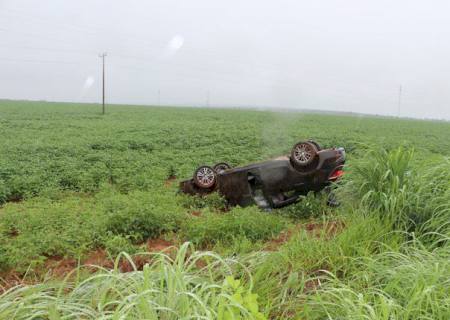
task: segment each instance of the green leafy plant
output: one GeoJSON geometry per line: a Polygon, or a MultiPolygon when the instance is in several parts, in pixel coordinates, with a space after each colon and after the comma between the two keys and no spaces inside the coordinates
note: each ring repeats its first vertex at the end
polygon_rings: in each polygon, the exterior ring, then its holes
{"type": "Polygon", "coordinates": [[[115,257],[118,255],[122,252],[125,252],[129,254],[134,254],[138,252],[139,248],[133,245],[129,238],[130,237],[126,237],[119,235],[112,235],[114,236],[106,237],[104,244],[105,248],[110,256],[115,257]]]}
{"type": "Polygon", "coordinates": [[[150,238],[155,238],[166,232],[176,231],[179,227],[185,216],[177,206],[173,202],[172,195],[168,194],[153,194],[136,192],[132,198],[117,194],[110,198],[104,201],[106,208],[107,221],[106,226],[107,230],[114,234],[126,236],[129,236],[137,242],[150,238]]]}
{"type": "Polygon", "coordinates": [[[269,239],[279,233],[288,223],[282,217],[262,212],[256,207],[248,208],[233,208],[228,213],[220,214],[205,212],[199,217],[192,217],[184,222],[181,229],[181,233],[184,238],[200,246],[205,247],[219,243],[231,243],[236,238],[245,237],[251,241],[255,241],[269,239]]]}
{"type": "Polygon", "coordinates": [[[0,181],[0,205],[4,204],[8,199],[9,197],[9,191],[5,184],[1,179],[0,181]]]}
{"type": "Polygon", "coordinates": [[[217,319],[221,320],[244,319],[249,318],[257,320],[263,320],[268,319],[259,310],[257,299],[258,295],[253,293],[242,286],[241,281],[233,278],[231,275],[225,278],[222,288],[222,295],[224,296],[219,302],[217,319]]]}
{"type": "Polygon", "coordinates": [[[180,204],[184,207],[188,209],[194,209],[198,210],[207,208],[211,210],[216,210],[223,211],[227,209],[226,201],[219,193],[213,193],[208,195],[203,196],[197,195],[191,196],[193,195],[179,195],[178,200],[180,204]]]}
{"type": "Polygon", "coordinates": [[[310,192],[305,196],[302,196],[292,205],[286,207],[279,210],[280,213],[285,215],[289,217],[298,219],[319,217],[323,215],[331,212],[331,208],[327,206],[327,199],[328,195],[324,192],[320,193],[310,192]]]}

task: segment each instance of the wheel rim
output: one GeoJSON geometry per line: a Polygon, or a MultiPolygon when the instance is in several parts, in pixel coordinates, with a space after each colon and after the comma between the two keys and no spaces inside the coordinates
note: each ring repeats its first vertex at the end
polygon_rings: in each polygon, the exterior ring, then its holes
{"type": "Polygon", "coordinates": [[[199,169],[196,174],[197,181],[204,187],[210,187],[214,184],[215,180],[215,174],[213,170],[213,169],[207,167],[203,167],[199,169]]]}
{"type": "Polygon", "coordinates": [[[297,162],[301,164],[306,164],[310,162],[314,156],[315,152],[314,153],[314,149],[311,145],[304,143],[302,143],[295,146],[294,151],[294,157],[297,162]]]}

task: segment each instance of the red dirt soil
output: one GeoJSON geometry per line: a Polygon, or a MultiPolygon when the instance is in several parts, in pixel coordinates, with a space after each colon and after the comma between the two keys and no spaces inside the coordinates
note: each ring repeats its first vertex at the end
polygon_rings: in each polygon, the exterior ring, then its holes
{"type": "MultiPolygon", "coordinates": [[[[98,249],[88,254],[87,258],[83,261],[83,265],[100,266],[108,269],[112,269],[114,266],[114,262],[108,255],[105,249],[98,249]]],[[[89,270],[95,271],[97,269],[91,266],[89,270]]]]}
{"type": "Polygon", "coordinates": [[[269,251],[274,251],[278,250],[278,248],[289,240],[296,231],[300,230],[300,225],[298,225],[293,228],[286,230],[281,231],[279,235],[271,240],[266,244],[265,249],[269,251]]]}
{"type": "Polygon", "coordinates": [[[11,271],[6,274],[1,276],[0,279],[0,294],[1,294],[11,288],[20,285],[32,284],[35,282],[33,281],[25,281],[21,275],[13,271],[11,271]]]}
{"type": "MultiPolygon", "coordinates": [[[[119,262],[118,267],[121,272],[131,272],[135,270],[142,270],[143,266],[151,261],[151,255],[138,255],[140,254],[132,256],[133,265],[129,260],[122,256],[119,262]]],[[[83,261],[83,265],[89,265],[100,266],[105,268],[110,269],[114,268],[114,261],[110,258],[105,250],[100,249],[91,253],[86,260],[83,261]]],[[[170,252],[171,250],[166,249],[173,247],[175,250],[175,245],[173,242],[159,238],[156,239],[149,239],[146,244],[147,252],[150,253],[166,251],[170,252]]],[[[96,271],[96,268],[92,267],[94,269],[91,271],[96,271]]]]}
{"type": "Polygon", "coordinates": [[[175,176],[171,176],[169,177],[165,180],[164,185],[166,187],[171,187],[172,185],[175,181],[177,177],[175,176]]]}
{"type": "Polygon", "coordinates": [[[76,259],[70,258],[55,257],[52,257],[48,258],[44,265],[44,269],[53,276],[57,278],[62,278],[67,275],[67,274],[78,266],[78,262],[76,259]]]}
{"type": "Polygon", "coordinates": [[[202,212],[201,214],[201,211],[197,210],[195,210],[191,212],[191,215],[196,216],[196,217],[201,216],[202,212]]]}
{"type": "Polygon", "coordinates": [[[168,249],[166,248],[174,247],[175,244],[173,242],[159,238],[155,239],[151,239],[147,241],[147,250],[150,252],[157,252],[162,251],[168,249]]]}
{"type": "MultiPolygon", "coordinates": [[[[71,258],[66,258],[55,256],[48,258],[41,269],[37,270],[33,278],[27,277],[25,280],[24,275],[13,270],[9,272],[0,275],[0,294],[8,289],[21,284],[35,284],[41,282],[43,274],[58,279],[62,279],[79,266],[78,260],[71,258]]],[[[83,269],[92,273],[98,271],[98,267],[102,267],[108,269],[114,269],[114,261],[104,249],[98,249],[90,252],[81,262],[80,265],[85,267],[83,269]]],[[[161,238],[147,240],[145,245],[147,253],[152,253],[165,251],[169,254],[175,250],[175,243],[161,238]]],[[[145,264],[151,261],[151,255],[136,255],[132,257],[133,262],[137,270],[141,270],[145,264]]],[[[134,271],[134,266],[123,256],[118,265],[119,270],[123,272],[129,272],[134,271]]]]}

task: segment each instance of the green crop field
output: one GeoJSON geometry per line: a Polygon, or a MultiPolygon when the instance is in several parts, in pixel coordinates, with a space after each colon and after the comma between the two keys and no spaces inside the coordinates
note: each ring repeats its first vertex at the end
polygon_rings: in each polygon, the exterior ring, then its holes
{"type": "Polygon", "coordinates": [[[387,319],[450,319],[450,123],[379,117],[226,109],[129,106],[119,105],[107,106],[107,115],[101,116],[99,105],[37,102],[0,101],[0,319],[387,319]],[[229,208],[220,196],[190,197],[177,193],[179,180],[190,178],[199,165],[226,162],[236,166],[288,153],[293,144],[301,139],[314,139],[324,147],[343,146],[348,154],[345,177],[335,187],[342,206],[333,209],[326,205],[326,196],[310,194],[291,206],[266,213],[255,207],[229,208]]]}

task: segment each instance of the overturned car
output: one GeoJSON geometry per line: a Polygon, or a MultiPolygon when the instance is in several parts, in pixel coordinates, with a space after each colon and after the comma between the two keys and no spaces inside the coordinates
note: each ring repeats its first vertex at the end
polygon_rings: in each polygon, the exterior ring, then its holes
{"type": "MultiPolygon", "coordinates": [[[[226,163],[222,162],[212,166],[201,166],[194,173],[193,178],[180,182],[180,189],[183,193],[205,195],[217,191],[232,205],[246,206],[256,204],[263,209],[279,208],[296,202],[299,197],[311,191],[320,191],[341,177],[343,173],[343,166],[345,162],[345,152],[344,148],[321,149],[318,143],[310,140],[299,142],[293,146],[290,155],[241,167],[232,168],[226,163]]],[[[331,205],[335,200],[330,197],[331,205]]]]}

